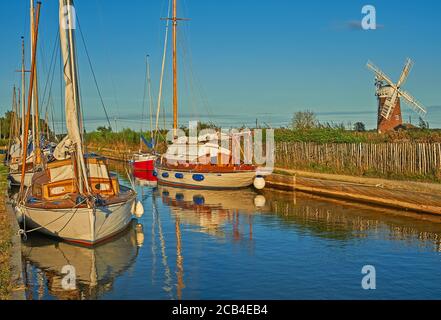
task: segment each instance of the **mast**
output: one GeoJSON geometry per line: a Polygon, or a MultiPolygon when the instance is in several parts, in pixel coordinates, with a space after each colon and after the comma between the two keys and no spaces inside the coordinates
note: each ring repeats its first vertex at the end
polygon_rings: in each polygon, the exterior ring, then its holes
{"type": "Polygon", "coordinates": [[[15,139],[16,129],[16,122],[17,118],[16,109],[17,108],[16,101],[16,89],[15,84],[13,88],[12,101],[12,113],[11,115],[10,130],[9,138],[10,142],[13,136],[15,139]]]}
{"type": "MultiPolygon", "coordinates": [[[[67,32],[68,32],[70,55],[71,59],[70,60],[72,71],[72,80],[73,84],[74,98],[76,103],[77,115],[79,126],[81,141],[83,141],[83,128],[81,107],[79,95],[78,74],[76,55],[76,43],[74,35],[74,30],[75,26],[73,26],[68,28],[67,32]]],[[[74,0],[65,0],[66,4],[68,8],[68,15],[69,23],[73,23],[77,19],[73,15],[75,11],[73,10],[74,6],[74,0]]]]}
{"type": "Polygon", "coordinates": [[[147,77],[149,96],[149,100],[150,118],[150,136],[151,140],[153,136],[153,118],[152,114],[153,110],[153,102],[151,88],[151,84],[150,65],[149,56],[148,54],[146,58],[147,68],[147,77]]]}
{"type": "Polygon", "coordinates": [[[11,115],[9,132],[8,147],[8,152],[10,152],[11,148],[11,146],[16,136],[17,126],[17,102],[16,89],[15,84],[13,88],[12,101],[12,111],[11,115]]]}
{"type": "Polygon", "coordinates": [[[25,125],[25,114],[26,116],[25,107],[25,93],[26,89],[25,68],[25,49],[24,38],[23,36],[21,37],[22,41],[22,68],[21,72],[22,76],[21,95],[22,93],[21,102],[22,109],[21,112],[21,130],[22,136],[21,134],[22,151],[24,146],[25,125]]]}
{"type": "Polygon", "coordinates": [[[23,111],[23,119],[26,114],[26,120],[23,128],[23,134],[22,157],[22,171],[20,189],[20,193],[21,197],[24,197],[24,182],[26,170],[27,156],[28,135],[31,110],[31,106],[32,98],[34,83],[34,74],[36,66],[36,46],[38,38],[38,34],[40,13],[41,2],[38,2],[37,5],[36,17],[34,37],[33,46],[33,54],[31,60],[31,69],[30,86],[28,92],[27,108],[27,112],[23,111]]]}
{"type": "Polygon", "coordinates": [[[173,15],[172,19],[173,23],[173,134],[175,138],[177,136],[178,122],[178,95],[177,62],[177,5],[177,0],[173,0],[173,15]]]}
{"type": "MultiPolygon", "coordinates": [[[[170,19],[168,18],[170,15],[171,5],[171,1],[169,1],[169,5],[167,14],[165,34],[164,45],[163,55],[162,60],[161,73],[160,80],[158,97],[157,104],[156,118],[155,127],[155,138],[158,133],[159,129],[159,118],[161,106],[162,96],[163,86],[163,82],[165,69],[165,65],[167,53],[168,36],[169,32],[169,25],[170,19]]],[[[164,123],[164,130],[165,128],[166,127],[164,123]]]]}
{"type": "Polygon", "coordinates": [[[17,88],[15,88],[14,98],[15,100],[15,111],[14,109],[15,116],[14,131],[14,138],[19,137],[20,131],[20,125],[19,113],[20,97],[19,99],[20,92],[18,88],[18,96],[17,93],[17,88]]]}
{"type": "Polygon", "coordinates": [[[60,30],[60,38],[63,61],[63,66],[65,85],[65,103],[66,121],[68,136],[74,147],[73,155],[76,159],[77,167],[76,175],[78,179],[78,187],[80,194],[90,193],[90,187],[88,181],[87,171],[84,159],[82,136],[82,126],[80,123],[81,115],[80,102],[78,90],[78,81],[76,59],[76,51],[74,37],[74,25],[75,17],[73,16],[74,12],[73,0],[59,0],[60,30]]]}
{"type": "MultiPolygon", "coordinates": [[[[32,89],[33,90],[32,111],[32,132],[34,148],[34,154],[35,164],[40,164],[41,162],[40,146],[39,127],[39,109],[38,86],[37,67],[37,63],[33,74],[34,80],[34,85],[32,89]]],[[[34,4],[34,0],[30,0],[30,23],[31,33],[30,31],[31,37],[31,56],[33,56],[34,44],[34,36],[35,30],[34,19],[35,15],[34,4]]],[[[37,50],[37,46],[35,46],[35,50],[37,50]]]]}

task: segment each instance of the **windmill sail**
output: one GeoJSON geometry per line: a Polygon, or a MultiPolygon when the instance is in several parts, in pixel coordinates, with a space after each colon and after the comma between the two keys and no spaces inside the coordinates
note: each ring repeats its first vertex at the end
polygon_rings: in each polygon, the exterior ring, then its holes
{"type": "Polygon", "coordinates": [[[407,92],[402,90],[400,90],[400,95],[405,99],[408,104],[413,110],[421,115],[426,115],[427,111],[422,104],[407,92]]]}

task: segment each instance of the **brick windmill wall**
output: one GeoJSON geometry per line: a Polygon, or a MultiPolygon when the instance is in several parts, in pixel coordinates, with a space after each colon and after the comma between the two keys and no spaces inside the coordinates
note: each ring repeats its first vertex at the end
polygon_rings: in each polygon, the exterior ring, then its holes
{"type": "Polygon", "coordinates": [[[395,106],[389,119],[385,119],[385,118],[381,116],[381,112],[387,99],[391,96],[391,87],[386,86],[379,89],[377,93],[378,99],[378,110],[377,129],[378,133],[385,133],[393,130],[397,127],[403,124],[402,117],[400,100],[401,99],[397,98],[395,106]]]}

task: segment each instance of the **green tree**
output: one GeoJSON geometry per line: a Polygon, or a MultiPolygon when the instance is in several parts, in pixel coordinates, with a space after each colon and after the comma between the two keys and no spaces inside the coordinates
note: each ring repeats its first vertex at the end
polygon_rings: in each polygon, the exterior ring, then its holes
{"type": "Polygon", "coordinates": [[[429,125],[428,121],[426,121],[421,117],[419,117],[419,128],[422,129],[429,129],[429,125]]]}
{"type": "Polygon", "coordinates": [[[359,132],[365,132],[366,130],[365,124],[362,122],[356,122],[353,127],[354,131],[359,132]]]}
{"type": "Polygon", "coordinates": [[[317,121],[315,113],[311,111],[307,110],[306,111],[302,111],[294,113],[294,115],[292,119],[292,126],[294,130],[306,130],[316,128],[318,125],[318,121],[317,121]]]}
{"type": "Polygon", "coordinates": [[[97,131],[103,134],[109,133],[113,132],[112,131],[111,127],[109,127],[101,126],[97,128],[97,131]]]}

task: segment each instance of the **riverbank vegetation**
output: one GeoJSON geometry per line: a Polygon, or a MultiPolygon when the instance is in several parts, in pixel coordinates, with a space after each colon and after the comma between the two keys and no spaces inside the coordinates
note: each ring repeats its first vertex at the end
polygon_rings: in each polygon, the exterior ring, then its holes
{"type": "Polygon", "coordinates": [[[10,225],[6,210],[5,204],[5,200],[7,189],[7,171],[6,167],[2,164],[0,164],[0,300],[9,299],[12,285],[11,282],[10,257],[11,241],[11,232],[10,225]]]}
{"type": "MultiPolygon", "coordinates": [[[[338,127],[318,127],[320,128],[300,129],[277,128],[274,132],[276,142],[308,142],[320,144],[339,143],[371,143],[404,142],[413,142],[428,143],[441,142],[441,129],[414,129],[390,132],[385,134],[379,134],[375,131],[369,131],[359,132],[338,127]]],[[[125,129],[117,133],[107,129],[104,131],[102,130],[86,134],[86,142],[94,146],[109,147],[116,146],[121,147],[123,146],[132,148],[132,150],[139,148],[141,134],[135,131],[131,129],[125,129]]],[[[148,140],[150,140],[150,133],[145,131],[142,135],[148,140]]],[[[163,131],[159,139],[163,143],[166,132],[163,131]]]]}

